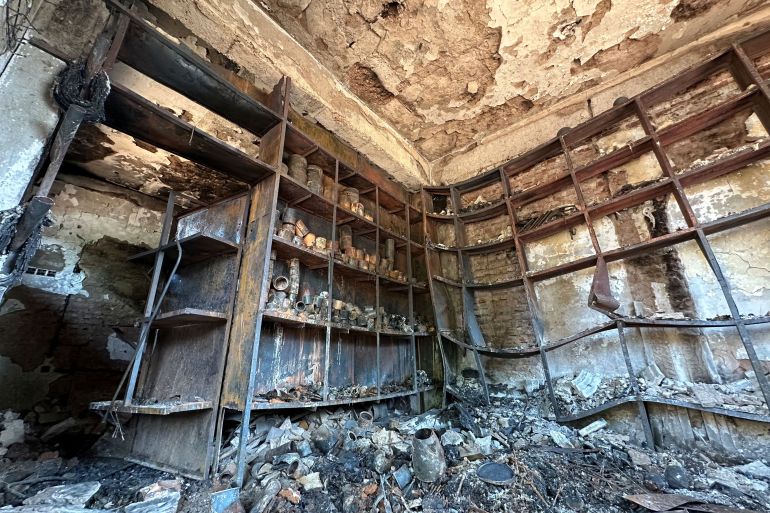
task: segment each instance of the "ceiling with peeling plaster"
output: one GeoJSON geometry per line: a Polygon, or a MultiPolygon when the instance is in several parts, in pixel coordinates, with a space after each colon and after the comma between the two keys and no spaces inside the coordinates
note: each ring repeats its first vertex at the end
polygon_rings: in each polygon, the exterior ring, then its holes
{"type": "Polygon", "coordinates": [[[471,146],[492,133],[642,63],[683,46],[765,4],[765,0],[570,0],[394,0],[261,0],[256,3],[352,90],[414,144],[430,161],[471,146]]]}

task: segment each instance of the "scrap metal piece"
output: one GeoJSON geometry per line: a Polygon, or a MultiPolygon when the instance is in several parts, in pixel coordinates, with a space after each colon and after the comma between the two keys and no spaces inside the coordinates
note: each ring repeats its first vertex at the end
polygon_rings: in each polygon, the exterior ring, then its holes
{"type": "Polygon", "coordinates": [[[412,463],[415,477],[420,481],[431,483],[437,481],[446,471],[446,464],[444,451],[439,439],[434,431],[428,428],[424,428],[417,431],[414,436],[413,445],[412,463]]]}
{"type": "Polygon", "coordinates": [[[478,467],[476,474],[479,479],[484,482],[500,486],[506,486],[513,483],[515,479],[515,472],[507,465],[494,462],[487,462],[478,467]]]}
{"type": "Polygon", "coordinates": [[[608,272],[605,260],[599,256],[596,263],[596,269],[594,275],[588,300],[588,306],[591,308],[606,314],[613,312],[619,308],[620,304],[612,295],[609,280],[608,272]]]}

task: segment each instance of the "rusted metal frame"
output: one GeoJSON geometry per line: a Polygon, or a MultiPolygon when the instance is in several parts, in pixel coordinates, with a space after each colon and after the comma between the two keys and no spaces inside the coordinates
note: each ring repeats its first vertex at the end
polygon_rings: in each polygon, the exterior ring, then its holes
{"type": "Polygon", "coordinates": [[[164,217],[158,249],[155,255],[155,259],[151,281],[143,316],[141,324],[140,337],[137,343],[124,399],[124,405],[131,405],[136,386],[143,355],[149,334],[152,314],[155,308],[156,295],[162,272],[165,253],[161,248],[169,242],[173,222],[176,193],[170,190],[164,217]]]}
{"type": "Polygon", "coordinates": [[[688,225],[691,228],[697,225],[697,220],[689,202],[686,198],[683,188],[666,155],[658,135],[649,118],[644,105],[638,97],[634,101],[638,117],[641,121],[643,129],[652,139],[652,145],[653,152],[665,176],[672,181],[674,189],[673,194],[688,225]]]}
{"type": "MultiPolygon", "coordinates": [[[[528,264],[526,260],[523,243],[518,233],[516,217],[512,202],[506,202],[509,218],[511,224],[517,258],[522,279],[530,317],[542,366],[549,397],[555,415],[558,415],[558,406],[556,401],[545,349],[544,336],[536,300],[536,295],[531,281],[528,277],[528,264]]],[[[510,197],[510,184],[508,176],[502,167],[499,170],[503,189],[506,195],[510,197]]]]}
{"type": "Polygon", "coordinates": [[[756,149],[748,149],[706,165],[689,170],[678,175],[678,178],[683,187],[687,187],[699,184],[743,168],[759,160],[770,156],[770,141],[765,141],[759,145],[756,149]]]}
{"type": "Polygon", "coordinates": [[[411,226],[409,214],[409,204],[408,201],[404,204],[404,213],[406,224],[406,244],[405,249],[406,253],[407,275],[409,283],[407,291],[408,297],[409,321],[412,328],[412,332],[410,336],[413,362],[413,390],[418,393],[417,376],[417,363],[418,357],[416,339],[414,332],[414,302],[412,253],[411,250],[411,226]]]}
{"type": "MultiPolygon", "coordinates": [[[[331,365],[331,344],[332,330],[331,325],[334,288],[334,264],[335,256],[332,250],[327,263],[327,288],[328,294],[326,324],[324,352],[324,372],[323,379],[322,400],[327,401],[329,392],[329,373],[331,365]]],[[[337,202],[333,204],[332,216],[331,233],[332,249],[337,241],[337,230],[336,226],[337,214],[337,202]]],[[[335,187],[338,182],[340,165],[339,160],[335,160],[335,187]]]]}
{"type": "Polygon", "coordinates": [[[764,81],[751,60],[741,46],[733,43],[732,48],[736,58],[733,62],[731,69],[736,79],[742,87],[747,88],[753,85],[758,88],[764,101],[759,101],[755,104],[757,108],[756,111],[766,131],[770,132],[770,88],[765,80],[764,81]]]}
{"type": "Polygon", "coordinates": [[[744,323],[734,299],[731,288],[712,249],[711,245],[702,228],[697,228],[697,241],[701,249],[717,279],[726,301],[744,347],[755,374],[766,403],[770,408],[770,382],[764,372],[764,368],[758,358],[749,333],[744,323]]]}
{"type": "Polygon", "coordinates": [[[752,60],[770,51],[770,31],[765,31],[741,40],[740,45],[748,57],[752,60]]]}
{"type": "MultiPolygon", "coordinates": [[[[102,66],[106,71],[110,71],[114,65],[123,42],[131,20],[125,13],[120,12],[117,19],[115,36],[113,39],[113,43],[107,53],[102,66]]],[[[131,9],[133,5],[133,0],[128,3],[127,9],[131,9]]]]}
{"type": "Polygon", "coordinates": [[[671,98],[680,92],[687,89],[699,81],[708,76],[727,68],[731,57],[729,50],[724,50],[714,56],[703,62],[697,63],[682,71],[665,81],[652,87],[636,96],[639,99],[646,105],[655,105],[671,98]]]}
{"type": "MultiPolygon", "coordinates": [[[[427,242],[429,239],[427,210],[430,193],[426,188],[422,188],[421,191],[423,207],[422,212],[423,231],[424,241],[423,249],[428,277],[428,287],[432,304],[436,304],[436,294],[433,281],[434,275],[431,264],[431,260],[429,252],[431,251],[427,242]]],[[[450,373],[447,359],[442,340],[441,334],[443,327],[439,325],[440,316],[435,316],[436,330],[436,335],[442,359],[443,379],[444,383],[442,397],[442,405],[446,406],[447,398],[447,390],[450,373]]]]}
{"type": "MultiPolygon", "coordinates": [[[[606,263],[594,229],[592,220],[587,209],[581,186],[576,174],[565,135],[560,138],[568,169],[571,176],[578,203],[578,209],[582,214],[589,234],[596,259],[594,275],[588,298],[588,307],[612,318],[614,312],[620,304],[612,295],[606,263]]],[[[617,118],[621,119],[629,115],[623,111],[628,110],[625,105],[604,122],[615,122],[617,118]]],[[[599,133],[600,129],[597,127],[593,133],[599,133]]]]}
{"type": "MultiPolygon", "coordinates": [[[[219,387],[216,394],[217,414],[216,422],[217,422],[213,445],[213,456],[209,465],[209,475],[215,470],[218,463],[221,446],[225,409],[221,405],[221,396],[225,378],[224,375],[227,362],[227,354],[223,359],[219,371],[222,378],[219,383],[219,387]]],[[[242,216],[242,220],[239,238],[241,242],[238,247],[235,257],[237,264],[235,268],[237,273],[240,268],[243,254],[243,245],[246,235],[246,228],[248,224],[248,218],[251,206],[250,195],[247,195],[242,216]]],[[[226,311],[228,316],[223,340],[227,342],[229,347],[230,332],[234,318],[235,305],[237,293],[237,286],[233,286],[230,296],[228,306],[226,311]]],[[[232,196],[231,200],[238,198],[243,195],[243,193],[232,196]]]]}
{"type": "MultiPolygon", "coordinates": [[[[475,340],[477,336],[481,337],[482,342],[484,338],[481,333],[481,329],[476,321],[476,314],[473,310],[473,305],[468,304],[470,296],[465,283],[468,279],[469,273],[466,258],[461,248],[465,246],[465,229],[461,225],[460,220],[457,216],[456,212],[460,205],[460,195],[454,186],[449,189],[450,196],[452,199],[452,207],[455,213],[453,220],[455,231],[455,242],[457,245],[457,262],[463,283],[462,288],[463,316],[468,334],[474,342],[473,346],[476,346],[475,340]]],[[[476,369],[479,373],[479,379],[486,403],[491,404],[489,398],[489,388],[487,385],[487,378],[479,353],[474,347],[473,352],[473,358],[476,363],[476,369]]],[[[486,346],[486,342],[481,345],[486,346]]]]}
{"type": "Polygon", "coordinates": [[[715,125],[727,119],[731,116],[740,111],[752,106],[757,96],[760,96],[758,89],[750,89],[724,102],[718,104],[701,112],[695,114],[675,124],[656,131],[659,142],[663,145],[668,145],[686,138],[704,129],[715,125]]]}
{"type": "Polygon", "coordinates": [[[442,379],[443,386],[442,387],[442,408],[447,406],[447,381],[448,377],[447,370],[448,366],[441,336],[438,332],[436,335],[436,342],[438,346],[442,363],[443,374],[442,379]]]}
{"type": "MultiPolygon", "coordinates": [[[[379,400],[382,396],[381,353],[381,332],[383,328],[379,325],[381,320],[379,315],[380,309],[380,295],[382,290],[379,273],[375,272],[375,295],[376,301],[375,310],[377,317],[375,325],[377,330],[376,337],[376,365],[377,387],[377,396],[379,400]]],[[[375,199],[376,213],[375,246],[376,250],[379,254],[380,248],[380,231],[379,188],[375,186],[375,199]]]]}
{"type": "Polygon", "coordinates": [[[672,187],[672,181],[668,178],[664,178],[662,181],[651,184],[605,202],[588,208],[588,212],[591,219],[598,219],[607,215],[614,213],[639,205],[644,202],[665,193],[669,192],[672,187]]]}
{"type": "Polygon", "coordinates": [[[585,213],[579,211],[565,217],[554,220],[541,225],[535,228],[521,232],[520,237],[524,242],[529,243],[537,241],[559,232],[572,228],[585,221],[585,213]]]}
{"type": "Polygon", "coordinates": [[[464,227],[457,216],[457,212],[460,205],[460,195],[457,190],[453,185],[450,189],[454,213],[453,220],[455,231],[455,238],[458,248],[456,251],[462,279],[462,287],[461,291],[463,306],[463,315],[469,336],[474,347],[473,354],[484,396],[486,404],[491,404],[489,397],[489,392],[484,367],[479,354],[475,347],[478,345],[485,347],[486,345],[475,315],[473,305],[469,303],[474,294],[468,290],[465,284],[468,280],[469,272],[469,267],[466,261],[467,256],[463,254],[462,248],[467,245],[464,227]]]}
{"type": "MultiPolygon", "coordinates": [[[[37,195],[42,196],[48,195],[70,146],[82,123],[87,113],[86,109],[72,102],[68,107],[57,128],[49,153],[49,163],[41,180],[37,195]]],[[[82,98],[87,94],[89,83],[103,68],[106,58],[113,53],[117,53],[123,41],[127,23],[119,23],[115,29],[105,27],[99,35],[93,45],[89,54],[86,65],[87,75],[85,84],[80,94],[82,98]]]]}
{"type": "Polygon", "coordinates": [[[572,183],[571,174],[564,174],[549,182],[541,184],[515,194],[509,192],[510,201],[517,206],[523,206],[548,196],[563,189],[572,183]]]}
{"type": "MultiPolygon", "coordinates": [[[[241,435],[238,441],[235,481],[239,488],[243,486],[246,467],[246,457],[248,438],[248,431],[250,423],[251,413],[256,377],[256,370],[258,362],[258,355],[261,342],[261,330],[264,313],[264,305],[266,301],[270,277],[267,272],[270,261],[270,247],[265,253],[263,265],[264,270],[260,287],[259,309],[255,323],[255,332],[252,348],[246,391],[243,402],[243,409],[241,413],[241,435]]],[[[272,178],[274,182],[271,200],[272,206],[271,210],[272,214],[269,225],[272,229],[275,224],[280,183],[280,177],[277,173],[266,179],[272,178]]],[[[266,244],[270,245],[273,237],[267,237],[266,244]]]]}
{"type": "Polygon", "coordinates": [[[639,419],[642,426],[648,448],[655,449],[655,443],[651,425],[646,407],[641,397],[639,387],[631,361],[625,336],[624,329],[625,326],[623,321],[619,320],[616,323],[619,340],[634,396],[639,412],[639,419]]]}
{"type": "MultiPolygon", "coordinates": [[[[557,136],[550,140],[519,156],[509,161],[496,169],[501,170],[507,180],[546,160],[556,157],[562,152],[560,142],[557,136]]],[[[496,170],[489,170],[490,174],[496,170]]],[[[510,195],[510,187],[509,189],[509,197],[510,195]]]]}
{"type": "Polygon", "coordinates": [[[607,128],[629,117],[633,114],[633,109],[630,102],[615,106],[595,116],[583,123],[571,129],[559,139],[562,140],[565,151],[569,148],[571,148],[582,142],[587,142],[589,139],[601,134],[607,128]]]}
{"type": "Polygon", "coordinates": [[[215,71],[211,65],[184,45],[173,41],[164,35],[135,12],[130,10],[118,0],[106,0],[110,7],[130,18],[129,37],[123,47],[125,54],[119,58],[146,75],[200,104],[260,137],[280,121],[280,113],[272,111],[260,101],[251,96],[225,77],[226,73],[215,71]],[[134,42],[131,36],[133,30],[144,35],[149,43],[134,42]],[[260,119],[259,127],[254,123],[260,119]],[[142,53],[139,57],[133,54],[142,53]]]}
{"type": "MultiPolygon", "coordinates": [[[[656,153],[664,170],[673,181],[677,200],[680,204],[690,227],[695,229],[696,240],[716,277],[729,308],[739,334],[753,368],[756,372],[757,378],[764,397],[766,404],[770,405],[770,383],[764,374],[760,365],[750,336],[741,318],[730,287],[722,271],[721,267],[705,234],[691,207],[678,178],[673,171],[662,147],[657,139],[657,135],[650,122],[642,102],[637,99],[637,107],[646,131],[650,129],[656,149],[660,154],[656,153]]],[[[733,47],[739,60],[745,65],[748,75],[755,79],[757,74],[751,62],[745,62],[746,56],[740,47],[733,47]]],[[[770,105],[770,96],[763,94],[765,105],[770,105]]]]}

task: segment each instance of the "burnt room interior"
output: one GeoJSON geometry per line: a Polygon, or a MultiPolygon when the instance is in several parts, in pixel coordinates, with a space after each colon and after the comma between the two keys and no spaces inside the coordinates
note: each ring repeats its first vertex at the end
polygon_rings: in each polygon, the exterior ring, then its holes
{"type": "Polygon", "coordinates": [[[582,0],[536,1],[356,0],[0,0],[0,416],[0,512],[236,513],[745,512],[770,511],[770,4],[761,0],[582,0]]]}

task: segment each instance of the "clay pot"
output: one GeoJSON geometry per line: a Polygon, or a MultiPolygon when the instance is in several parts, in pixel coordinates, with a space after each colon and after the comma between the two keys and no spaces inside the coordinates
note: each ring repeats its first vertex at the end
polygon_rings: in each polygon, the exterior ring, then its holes
{"type": "Polygon", "coordinates": [[[306,247],[310,248],[314,246],[316,241],[316,237],[315,234],[311,233],[307,233],[303,238],[303,242],[306,247]]]}

